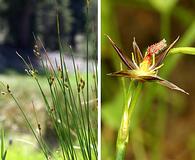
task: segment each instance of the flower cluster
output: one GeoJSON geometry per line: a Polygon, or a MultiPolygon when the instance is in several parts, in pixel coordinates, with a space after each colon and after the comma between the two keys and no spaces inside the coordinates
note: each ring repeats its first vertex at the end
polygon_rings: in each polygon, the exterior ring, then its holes
{"type": "Polygon", "coordinates": [[[133,51],[131,54],[131,58],[127,57],[127,55],[123,53],[121,49],[115,44],[109,36],[107,36],[113,47],[120,57],[121,59],[128,68],[127,70],[123,70],[108,74],[108,75],[115,76],[121,76],[130,78],[141,81],[153,81],[158,83],[171,89],[177,90],[187,94],[189,94],[174,84],[162,78],[157,75],[158,71],[163,65],[163,61],[167,55],[170,50],[178,40],[180,38],[179,37],[172,43],[168,46],[167,47],[166,40],[164,39],[159,42],[148,47],[146,52],[144,56],[138,46],[134,37],[133,46],[133,51]]]}

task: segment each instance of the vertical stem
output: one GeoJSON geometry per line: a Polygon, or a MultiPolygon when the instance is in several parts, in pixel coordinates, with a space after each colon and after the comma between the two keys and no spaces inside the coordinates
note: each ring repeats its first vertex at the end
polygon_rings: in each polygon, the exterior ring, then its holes
{"type": "Polygon", "coordinates": [[[4,129],[2,127],[1,132],[1,140],[0,138],[1,142],[1,159],[3,160],[4,154],[4,129]]]}
{"type": "MultiPolygon", "coordinates": [[[[123,90],[124,101],[125,101],[126,95],[126,88],[125,81],[125,77],[121,77],[122,88],[123,90]]],[[[120,69],[123,70],[123,67],[121,62],[120,65],[120,69]]]]}
{"type": "Polygon", "coordinates": [[[87,80],[86,85],[87,99],[86,104],[87,102],[86,106],[87,104],[87,116],[88,132],[88,158],[91,159],[91,135],[90,137],[91,133],[90,126],[90,121],[89,116],[90,118],[89,111],[89,3],[87,0],[86,20],[86,42],[87,40],[86,44],[87,54],[86,69],[86,78],[87,80]]]}
{"type": "Polygon", "coordinates": [[[125,156],[126,148],[126,146],[129,140],[129,135],[130,125],[132,118],[133,113],[135,108],[135,106],[140,94],[142,86],[142,82],[138,82],[136,86],[135,81],[131,81],[129,88],[128,94],[127,97],[125,104],[123,116],[121,121],[121,125],[119,129],[118,134],[116,148],[116,160],[123,160],[125,156]]]}

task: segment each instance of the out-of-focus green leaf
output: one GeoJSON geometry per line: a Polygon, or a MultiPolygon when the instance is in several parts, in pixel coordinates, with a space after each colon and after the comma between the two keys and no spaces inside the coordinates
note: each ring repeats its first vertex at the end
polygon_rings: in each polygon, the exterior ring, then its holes
{"type": "Polygon", "coordinates": [[[173,15],[178,19],[176,20],[179,20],[181,24],[182,25],[186,27],[191,24],[191,20],[194,19],[194,13],[188,9],[182,6],[176,6],[174,9],[173,15]],[[187,17],[189,18],[186,18],[187,17]]]}
{"type": "Polygon", "coordinates": [[[104,105],[101,111],[102,117],[103,122],[108,125],[114,129],[118,129],[120,125],[121,118],[123,110],[123,104],[122,100],[123,102],[122,94],[123,96],[122,90],[117,92],[119,93],[112,99],[114,100],[107,102],[109,103],[104,103],[104,105]],[[119,107],[120,106],[122,107],[119,107]]]}
{"type": "Polygon", "coordinates": [[[173,9],[176,4],[178,0],[149,0],[149,2],[153,7],[154,8],[161,13],[164,13],[169,12],[173,9]]]}

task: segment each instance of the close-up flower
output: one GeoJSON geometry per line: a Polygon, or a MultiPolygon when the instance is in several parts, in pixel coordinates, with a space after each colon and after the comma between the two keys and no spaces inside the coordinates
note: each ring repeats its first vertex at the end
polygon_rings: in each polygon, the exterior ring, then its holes
{"type": "Polygon", "coordinates": [[[186,94],[190,94],[185,91],[179,87],[172,83],[162,78],[157,75],[159,69],[164,65],[163,62],[165,58],[168,54],[171,49],[175,44],[178,41],[179,37],[172,43],[168,46],[167,45],[166,40],[164,39],[159,42],[149,46],[146,51],[145,54],[142,54],[134,38],[133,43],[133,51],[130,58],[125,54],[122,51],[113,41],[107,34],[107,37],[111,43],[111,44],[120,57],[121,59],[127,67],[129,69],[115,72],[109,74],[107,75],[116,76],[120,76],[129,78],[145,82],[145,81],[152,82],[156,82],[171,89],[177,90],[182,92],[186,94]]]}

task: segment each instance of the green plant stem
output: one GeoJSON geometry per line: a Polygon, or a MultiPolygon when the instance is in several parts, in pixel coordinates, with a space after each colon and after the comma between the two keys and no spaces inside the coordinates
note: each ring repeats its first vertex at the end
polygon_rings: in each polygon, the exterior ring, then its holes
{"type": "Polygon", "coordinates": [[[133,113],[135,108],[135,106],[140,94],[142,86],[142,82],[137,82],[139,83],[135,84],[136,82],[135,81],[131,81],[128,92],[126,99],[123,116],[122,118],[120,127],[118,133],[116,148],[116,160],[122,160],[124,159],[126,150],[126,146],[129,140],[129,137],[130,125],[132,118],[133,113]]]}
{"type": "Polygon", "coordinates": [[[1,159],[3,160],[4,154],[4,131],[5,130],[1,129],[1,159]]]}
{"type": "Polygon", "coordinates": [[[193,47],[179,47],[175,48],[172,48],[169,53],[170,54],[184,54],[195,55],[195,48],[193,47]]]}

